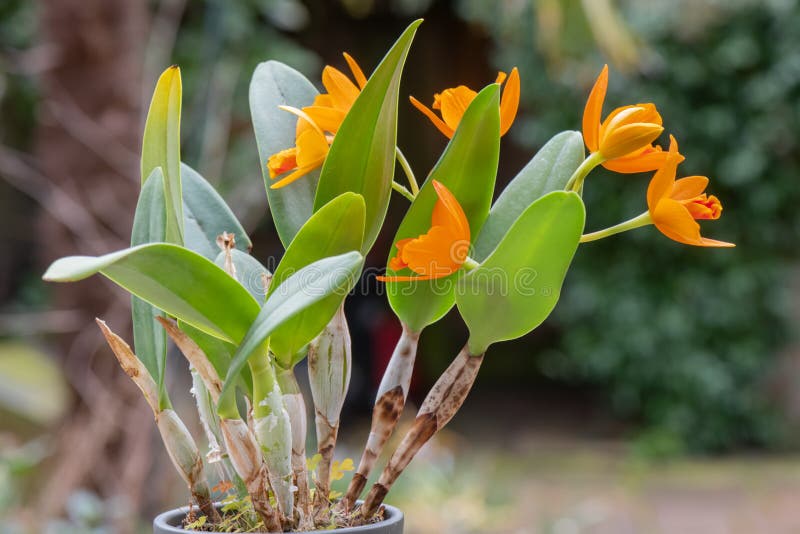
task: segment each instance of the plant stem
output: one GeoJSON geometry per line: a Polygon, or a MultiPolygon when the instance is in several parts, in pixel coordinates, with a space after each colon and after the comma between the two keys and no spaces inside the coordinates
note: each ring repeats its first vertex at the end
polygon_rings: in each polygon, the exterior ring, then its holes
{"type": "Polygon", "coordinates": [[[645,212],[640,215],[631,219],[608,228],[587,234],[582,235],[579,242],[583,243],[590,242],[604,238],[626,231],[652,224],[652,219],[649,212],[645,212]]]}
{"type": "Polygon", "coordinates": [[[192,437],[176,413],[171,409],[160,409],[158,389],[154,380],[144,365],[133,352],[128,344],[111,330],[103,320],[96,319],[97,324],[124,371],[140,389],[153,412],[161,437],[172,463],[188,486],[192,497],[211,523],[218,523],[221,519],[211,499],[211,494],[205,476],[203,463],[199,450],[192,437]]]}
{"type": "Polygon", "coordinates": [[[599,152],[594,152],[589,155],[580,165],[575,171],[565,186],[565,190],[570,191],[580,191],[586,177],[591,171],[593,169],[605,160],[599,152]]]}
{"type": "Polygon", "coordinates": [[[306,457],[307,415],[305,402],[293,369],[285,369],[277,367],[277,380],[283,394],[284,407],[289,415],[292,435],[292,466],[294,483],[297,488],[295,505],[300,514],[300,521],[299,526],[300,530],[313,530],[314,526],[310,508],[310,495],[306,457]]]}
{"type": "Polygon", "coordinates": [[[411,190],[411,192],[414,197],[418,194],[419,190],[419,186],[415,176],[411,167],[408,161],[401,150],[396,146],[396,157],[408,180],[411,190]]]}
{"type": "Polygon", "coordinates": [[[413,202],[416,196],[410,192],[407,188],[393,180],[392,185],[392,189],[399,193],[411,202],[413,202]]]}
{"type": "Polygon", "coordinates": [[[372,416],[370,433],[358,468],[352,479],[347,492],[340,505],[344,511],[349,512],[361,494],[372,470],[386,443],[391,436],[402,413],[410,386],[420,333],[411,330],[403,323],[403,330],[386,369],[378,390],[372,416]]]}
{"type": "Polygon", "coordinates": [[[324,330],[309,347],[308,360],[310,385],[316,413],[317,448],[321,458],[317,470],[314,506],[316,519],[323,522],[327,520],[326,515],[329,511],[330,473],[339,426],[339,419],[344,400],[349,384],[351,369],[351,341],[343,306],[341,306],[324,330]]]}
{"type": "Polygon", "coordinates": [[[480,265],[477,261],[469,257],[467,257],[463,263],[463,267],[466,271],[470,271],[476,268],[480,265]]]}
{"type": "Polygon", "coordinates": [[[366,519],[370,518],[378,509],[392,485],[422,447],[426,443],[449,422],[462,405],[474,383],[484,355],[471,355],[467,344],[432,388],[423,402],[412,427],[394,453],[377,483],[373,485],[361,508],[361,514],[366,519]]]}
{"type": "Polygon", "coordinates": [[[280,514],[286,521],[292,521],[294,514],[294,496],[292,492],[292,432],[289,416],[284,407],[282,393],[279,387],[273,366],[268,353],[268,348],[265,343],[258,354],[250,358],[253,380],[253,418],[255,435],[263,453],[271,486],[274,493],[280,514]]]}
{"type": "MultiPolygon", "coordinates": [[[[269,532],[279,532],[283,531],[278,513],[271,505],[268,494],[269,484],[267,470],[254,434],[242,419],[220,417],[220,430],[223,443],[234,470],[244,483],[256,513],[260,516],[269,532]]],[[[202,380],[214,404],[218,404],[223,382],[203,351],[186,333],[179,329],[174,321],[158,317],[159,321],[202,380]]],[[[237,407],[232,406],[234,413],[237,407]]]]}

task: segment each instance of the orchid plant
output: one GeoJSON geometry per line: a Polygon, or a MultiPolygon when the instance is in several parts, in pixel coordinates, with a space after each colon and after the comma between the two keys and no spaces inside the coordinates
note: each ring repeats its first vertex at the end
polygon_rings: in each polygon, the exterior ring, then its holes
{"type": "Polygon", "coordinates": [[[171,460],[187,484],[206,530],[230,528],[230,507],[216,508],[204,469],[213,463],[235,483],[225,485],[251,507],[246,524],[259,531],[282,532],[360,524],[378,519],[384,497],[420,448],[450,421],[467,397],[489,346],[530,333],[546,319],[556,305],[568,268],[580,244],[650,224],[675,241],[696,246],[725,247],[734,245],[702,237],[696,219],[717,219],[723,210],[717,197],[706,195],[707,177],[675,178],[683,158],[673,137],[667,151],[655,144],[665,128],[654,104],[623,105],[602,118],[609,72],[604,67],[588,98],[581,133],[567,130],[552,137],[492,203],[499,161],[500,139],[512,126],[519,104],[520,74],[515,68],[478,92],[462,85],[434,95],[431,109],[412,96],[410,100],[450,142],[421,186],[396,141],[400,81],[406,57],[421,20],[406,29],[368,79],[352,56],[343,54],[353,79],[330,65],[322,71],[323,93],[293,68],[273,60],[260,64],[252,77],[249,100],[270,210],[285,253],[273,274],[253,255],[247,233],[209,183],[180,159],[181,78],[178,67],[168,68],[158,80],[145,126],[141,170],[142,184],[129,248],[97,257],[77,256],[56,260],[43,278],[64,283],[100,274],[131,292],[134,350],[99,318],[97,323],[122,367],[141,390],[152,411],[171,460]],[[351,376],[351,344],[343,302],[362,274],[363,261],[381,231],[393,190],[408,208],[388,252],[386,274],[378,278],[403,329],[378,390],[369,437],[347,492],[333,500],[329,482],[342,476],[342,467],[333,461],[341,411],[351,376]],[[455,306],[468,327],[469,339],[426,396],[411,427],[366,495],[359,501],[405,407],[421,332],[455,306]],[[619,173],[653,172],[643,214],[606,229],[584,234],[585,208],[581,195],[590,171],[599,165],[619,173]],[[205,462],[193,437],[173,409],[165,384],[167,338],[171,339],[189,363],[198,412],[210,447],[205,462]],[[294,373],[297,365],[307,357],[318,450],[310,465],[306,452],[307,405],[294,373]],[[397,163],[409,184],[394,180],[397,163]]]}

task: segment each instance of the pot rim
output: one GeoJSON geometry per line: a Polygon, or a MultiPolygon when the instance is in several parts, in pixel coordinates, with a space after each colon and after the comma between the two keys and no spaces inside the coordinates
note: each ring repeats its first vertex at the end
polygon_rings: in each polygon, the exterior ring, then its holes
{"type": "MultiPolygon", "coordinates": [[[[345,534],[356,533],[365,533],[378,529],[398,524],[402,524],[404,517],[403,512],[396,507],[387,504],[383,504],[385,511],[384,518],[382,521],[366,525],[330,530],[298,531],[289,534],[311,534],[324,532],[345,534]]],[[[168,533],[183,534],[196,531],[188,531],[178,526],[189,511],[190,507],[187,506],[166,511],[156,516],[153,522],[153,527],[168,533]]],[[[215,503],[215,506],[220,507],[222,503],[215,503]]],[[[252,533],[255,534],[265,534],[263,533],[252,533]]]]}

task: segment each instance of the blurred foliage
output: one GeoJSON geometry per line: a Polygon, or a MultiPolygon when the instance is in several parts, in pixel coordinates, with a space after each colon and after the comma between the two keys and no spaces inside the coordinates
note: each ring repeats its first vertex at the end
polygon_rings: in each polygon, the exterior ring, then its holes
{"type": "MultiPolygon", "coordinates": [[[[789,339],[790,266],[796,263],[800,230],[798,175],[800,171],[800,9],[797,1],[719,1],[639,2],[618,2],[620,13],[640,42],[638,71],[627,76],[613,62],[606,112],[621,104],[655,101],[664,118],[667,132],[675,134],[687,159],[679,170],[680,176],[702,174],[711,177],[710,192],[721,198],[726,211],[720,221],[703,225],[705,235],[738,243],[736,249],[725,251],[701,250],[671,242],[652,229],[641,230],[581,247],[554,320],[562,333],[559,344],[538,360],[543,372],[554,379],[602,385],[617,414],[643,423],[639,450],[652,454],[672,454],[684,451],[719,451],[745,446],[777,445],[786,437],[763,384],[768,370],[789,339]]],[[[501,8],[478,0],[460,0],[459,11],[466,19],[484,25],[495,41],[497,67],[519,66],[523,79],[523,101],[529,118],[515,129],[517,142],[540,147],[551,132],[578,127],[588,89],[607,58],[598,56],[592,43],[571,36],[586,35],[587,22],[577,1],[555,3],[560,12],[542,12],[533,5],[554,8],[553,2],[505,2],[501,8]],[[533,38],[549,27],[554,39],[546,49],[535,47],[533,38]]],[[[644,195],[649,178],[600,172],[588,179],[585,198],[590,214],[586,230],[601,229],[642,212],[645,206],[644,195]]]]}

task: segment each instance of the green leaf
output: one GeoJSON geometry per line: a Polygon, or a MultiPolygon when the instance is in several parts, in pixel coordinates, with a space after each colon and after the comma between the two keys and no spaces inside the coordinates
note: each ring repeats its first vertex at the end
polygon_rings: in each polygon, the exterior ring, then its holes
{"type": "Polygon", "coordinates": [[[184,246],[200,254],[213,261],[220,251],[215,239],[224,232],[235,234],[236,248],[246,252],[252,248],[252,242],[238,220],[218,192],[198,173],[186,164],[181,164],[181,173],[183,188],[183,205],[185,230],[184,235],[184,246]]]}
{"type": "Polygon", "coordinates": [[[566,131],[558,134],[545,144],[532,159],[507,186],[493,205],[488,218],[474,244],[473,258],[480,262],[491,253],[515,221],[532,203],[546,194],[554,191],[563,190],[572,174],[584,160],[583,136],[577,131],[566,131]]]}
{"type": "MultiPolygon", "coordinates": [[[[166,334],[154,317],[165,314],[144,301],[133,295],[131,303],[134,343],[135,352],[157,384],[159,391],[159,403],[162,409],[170,406],[164,382],[167,349],[166,334]]],[[[135,246],[148,243],[165,241],[165,206],[162,168],[156,167],[145,182],[141,190],[134,216],[131,239],[131,245],[135,246]]]]}
{"type": "MultiPolygon", "coordinates": [[[[343,299],[357,281],[364,257],[356,251],[348,253],[323,259],[306,266],[290,276],[271,293],[244,339],[241,342],[228,370],[223,389],[220,405],[226,402],[226,396],[231,394],[236,390],[233,386],[249,358],[276,329],[295,316],[329,296],[336,295],[343,299]]],[[[333,312],[325,322],[326,323],[333,317],[333,312]]]]}
{"type": "MultiPolygon", "coordinates": [[[[231,251],[233,263],[236,270],[236,278],[239,282],[253,297],[260,305],[264,303],[266,291],[264,284],[264,275],[269,276],[269,270],[265,267],[255,258],[244,252],[235,249],[231,251]]],[[[225,256],[225,252],[220,252],[217,256],[214,261],[217,266],[224,268],[225,256]]]]}
{"type": "MultiPolygon", "coordinates": [[[[294,273],[320,259],[360,249],[363,240],[366,208],[363,197],[354,193],[344,193],[331,201],[315,213],[299,231],[287,249],[273,277],[270,294],[282,284],[294,273]]],[[[294,356],[323,329],[343,300],[344,295],[333,294],[302,312],[275,331],[270,340],[271,349],[274,353],[279,364],[285,368],[290,368],[294,356]]]]}
{"type": "Polygon", "coordinates": [[[259,311],[259,305],[239,283],[209,260],[187,249],[169,244],[161,243],[142,245],[98,257],[75,256],[59,259],[49,267],[43,278],[48,281],[64,282],[81,280],[99,272],[125,289],[156,307],[208,334],[236,344],[243,338],[259,311]]]}
{"type": "Polygon", "coordinates": [[[312,172],[288,186],[278,189],[272,189],[267,163],[270,156],[280,151],[294,146],[297,117],[277,107],[283,105],[301,108],[312,104],[318,92],[311,82],[298,72],[285,64],[275,61],[268,61],[257,65],[250,84],[249,97],[251,114],[266,191],[275,226],[283,245],[287,247],[299,229],[311,215],[313,211],[315,194],[319,177],[319,171],[312,172]]]}
{"type": "MultiPolygon", "coordinates": [[[[500,143],[499,108],[499,87],[494,84],[487,87],[477,95],[466,111],[455,134],[406,214],[392,242],[419,236],[429,230],[433,208],[438,198],[432,184],[433,179],[440,181],[453,193],[461,205],[470,223],[471,236],[477,236],[489,212],[497,173],[500,143]]],[[[413,330],[418,331],[442,317],[455,303],[455,274],[449,277],[427,281],[399,282],[388,282],[387,293],[390,304],[400,319],[413,330]]],[[[397,253],[393,244],[390,253],[390,259],[397,253]]]]}
{"type": "Polygon", "coordinates": [[[182,90],[180,69],[174,65],[162,73],[157,83],[151,102],[146,121],[142,145],[141,176],[143,184],[156,167],[161,167],[164,175],[164,195],[166,203],[166,241],[177,244],[183,244],[183,222],[180,165],[180,123],[182,90]]]}
{"type": "Polygon", "coordinates": [[[401,74],[408,51],[417,29],[422,20],[414,22],[406,29],[381,62],[356,100],[337,133],[322,169],[314,203],[314,210],[319,209],[340,194],[350,191],[363,195],[366,205],[366,230],[361,250],[364,254],[371,249],[380,230],[388,208],[395,166],[398,98],[401,74]]]}
{"type": "Polygon", "coordinates": [[[506,235],[488,258],[477,268],[459,279],[456,295],[457,306],[470,331],[469,346],[472,354],[481,354],[494,342],[517,338],[531,331],[544,321],[556,305],[565,276],[578,245],[584,225],[585,213],[583,202],[576,193],[559,191],[547,194],[527,208],[511,227],[506,235]]]}

